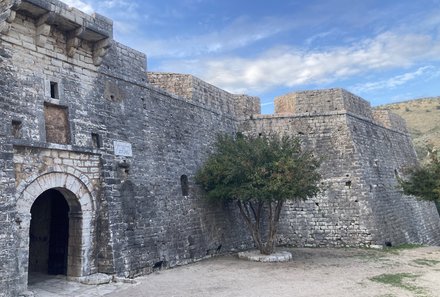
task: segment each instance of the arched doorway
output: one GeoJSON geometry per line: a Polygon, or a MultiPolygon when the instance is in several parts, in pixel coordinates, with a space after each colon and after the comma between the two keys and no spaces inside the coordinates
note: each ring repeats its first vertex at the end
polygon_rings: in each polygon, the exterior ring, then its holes
{"type": "MultiPolygon", "coordinates": [[[[34,246],[30,245],[31,235],[31,219],[41,216],[44,211],[38,209],[38,204],[43,203],[42,208],[47,207],[46,195],[54,197],[66,202],[68,207],[68,233],[67,256],[67,268],[62,272],[71,280],[78,280],[82,277],[90,275],[97,272],[97,265],[95,254],[96,248],[95,244],[96,228],[95,230],[96,217],[95,206],[96,200],[92,182],[84,175],[74,169],[69,172],[50,172],[29,177],[17,186],[17,234],[19,243],[18,252],[19,260],[18,267],[21,277],[18,284],[20,292],[27,289],[29,272],[38,268],[33,264],[34,255],[29,254],[35,252],[34,246]]],[[[46,251],[47,263],[49,264],[49,251],[46,251]]],[[[64,203],[64,213],[62,217],[66,218],[66,208],[64,203]]],[[[39,224],[37,218],[32,224],[39,224]]],[[[61,262],[51,261],[56,264],[61,262]]],[[[49,273],[49,265],[46,273],[49,273]]]]}
{"type": "Polygon", "coordinates": [[[44,192],[36,199],[31,208],[31,220],[29,232],[29,273],[41,273],[55,275],[67,275],[68,261],[69,225],[69,212],[70,208],[65,198],[61,192],[55,189],[49,189],[44,192]]]}

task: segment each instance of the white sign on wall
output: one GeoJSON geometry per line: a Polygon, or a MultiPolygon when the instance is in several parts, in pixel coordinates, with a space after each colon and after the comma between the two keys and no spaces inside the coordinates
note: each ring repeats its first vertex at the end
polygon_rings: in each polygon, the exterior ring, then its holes
{"type": "Polygon", "coordinates": [[[132,147],[131,143],[119,141],[114,141],[114,154],[120,156],[132,157],[133,155],[132,151],[132,147]]]}

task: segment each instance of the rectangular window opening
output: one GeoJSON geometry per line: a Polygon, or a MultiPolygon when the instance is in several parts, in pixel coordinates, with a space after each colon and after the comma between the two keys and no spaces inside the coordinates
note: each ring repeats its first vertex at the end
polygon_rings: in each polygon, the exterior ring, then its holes
{"type": "Polygon", "coordinates": [[[101,136],[99,134],[95,133],[91,133],[92,143],[92,147],[95,148],[101,148],[102,144],[101,136]]]}
{"type": "Polygon", "coordinates": [[[20,138],[21,134],[22,122],[18,120],[12,120],[12,136],[15,138],[20,138]]]}
{"type": "Polygon", "coordinates": [[[50,94],[51,98],[58,99],[59,99],[59,87],[57,82],[52,82],[51,80],[50,85],[50,94]]]}

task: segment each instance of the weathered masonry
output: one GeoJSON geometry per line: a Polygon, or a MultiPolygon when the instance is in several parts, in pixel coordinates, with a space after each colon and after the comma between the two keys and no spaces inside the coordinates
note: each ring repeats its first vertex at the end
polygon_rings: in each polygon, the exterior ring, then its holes
{"type": "Polygon", "coordinates": [[[337,89],[290,94],[276,99],[276,115],[260,115],[259,98],[242,95],[233,95],[189,75],[146,72],[146,56],[112,40],[112,21],[100,15],[87,15],[56,0],[2,0],[0,5],[0,296],[16,296],[27,289],[28,276],[33,273],[62,274],[79,281],[98,272],[121,277],[132,277],[150,272],[157,265],[169,267],[187,263],[219,252],[250,248],[252,244],[245,230],[239,228],[240,218],[230,205],[211,205],[204,201],[193,182],[194,174],[208,154],[218,133],[286,133],[299,136],[306,145],[325,157],[323,168],[325,192],[320,196],[304,203],[288,205],[284,213],[279,242],[301,246],[364,246],[415,242],[440,244],[440,221],[434,205],[403,196],[396,188],[396,175],[417,161],[404,124],[396,115],[383,111],[373,111],[367,102],[343,90],[337,89]]]}

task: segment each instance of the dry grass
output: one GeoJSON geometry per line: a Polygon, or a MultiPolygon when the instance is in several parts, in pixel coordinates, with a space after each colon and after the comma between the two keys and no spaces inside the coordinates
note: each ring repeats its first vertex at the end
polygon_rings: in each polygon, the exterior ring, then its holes
{"type": "Polygon", "coordinates": [[[427,146],[432,146],[435,148],[440,149],[440,97],[435,97],[433,98],[426,98],[391,104],[379,106],[378,109],[389,109],[401,116],[406,120],[409,131],[411,133],[418,156],[422,160],[426,158],[427,150],[427,146]]]}

